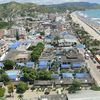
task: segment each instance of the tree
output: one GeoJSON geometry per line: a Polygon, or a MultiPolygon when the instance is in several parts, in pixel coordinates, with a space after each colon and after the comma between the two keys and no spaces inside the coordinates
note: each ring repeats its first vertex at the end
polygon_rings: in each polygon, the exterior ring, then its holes
{"type": "Polygon", "coordinates": [[[24,78],[25,80],[30,82],[33,83],[36,78],[36,71],[34,70],[29,73],[24,73],[24,78]]]}
{"type": "Polygon", "coordinates": [[[25,67],[24,69],[23,67],[23,71],[24,75],[23,73],[24,81],[28,82],[26,81],[28,81],[32,83],[33,83],[36,78],[36,70],[35,70],[31,68],[25,67]]]}
{"type": "Polygon", "coordinates": [[[75,92],[80,90],[81,84],[81,83],[76,80],[75,79],[70,87],[69,85],[68,92],[71,93],[75,93],[75,92]]]}
{"type": "Polygon", "coordinates": [[[41,71],[39,71],[37,75],[38,75],[38,79],[41,80],[50,80],[51,78],[51,73],[49,71],[43,70],[41,71]]]}
{"type": "Polygon", "coordinates": [[[3,64],[4,64],[4,67],[3,68],[7,70],[12,69],[13,69],[14,63],[13,61],[9,60],[5,60],[3,64]]]}
{"type": "Polygon", "coordinates": [[[5,73],[1,75],[1,80],[5,83],[9,82],[10,80],[7,74],[5,73]]]}
{"type": "Polygon", "coordinates": [[[45,33],[46,32],[37,32],[41,34],[39,35],[43,35],[44,37],[45,33]]]}
{"type": "Polygon", "coordinates": [[[57,45],[58,47],[60,37],[57,35],[54,37],[55,45],[57,45]]]}
{"type": "Polygon", "coordinates": [[[11,95],[9,96],[13,96],[14,88],[14,84],[12,83],[11,82],[8,86],[8,93],[11,95]]]}
{"type": "Polygon", "coordinates": [[[44,44],[40,42],[40,43],[37,44],[37,45],[33,50],[31,54],[31,59],[36,62],[38,62],[38,60],[40,56],[44,49],[44,44]]]}
{"type": "Polygon", "coordinates": [[[3,97],[5,93],[5,89],[1,87],[0,88],[0,97],[3,97]]]}
{"type": "Polygon", "coordinates": [[[19,35],[17,30],[16,35],[16,40],[19,40],[19,35]]]}
{"type": "Polygon", "coordinates": [[[7,22],[2,22],[4,21],[0,22],[0,29],[3,29],[9,27],[9,23],[7,22]]]}
{"type": "Polygon", "coordinates": [[[17,86],[16,90],[17,88],[17,93],[24,93],[27,89],[28,91],[28,84],[23,82],[20,82],[17,86]]]}
{"type": "Polygon", "coordinates": [[[2,69],[0,69],[0,75],[4,73],[5,71],[2,69]]]}

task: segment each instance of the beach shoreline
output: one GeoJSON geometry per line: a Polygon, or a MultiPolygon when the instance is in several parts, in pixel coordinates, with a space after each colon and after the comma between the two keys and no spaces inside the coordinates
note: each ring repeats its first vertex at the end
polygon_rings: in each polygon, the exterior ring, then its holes
{"type": "Polygon", "coordinates": [[[71,15],[73,22],[77,23],[82,27],[83,27],[85,31],[89,33],[94,39],[100,40],[100,34],[96,31],[98,30],[95,30],[91,25],[90,26],[88,22],[88,25],[86,21],[84,17],[84,21],[83,19],[82,21],[83,17],[81,19],[81,15],[80,17],[76,12],[72,12],[74,13],[71,13],[71,15]]]}

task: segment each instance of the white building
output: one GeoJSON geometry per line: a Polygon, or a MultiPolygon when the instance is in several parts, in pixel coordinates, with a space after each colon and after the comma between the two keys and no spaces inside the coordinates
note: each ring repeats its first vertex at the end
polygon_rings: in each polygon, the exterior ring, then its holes
{"type": "Polygon", "coordinates": [[[8,43],[6,41],[2,40],[0,40],[0,56],[2,56],[8,49],[8,43]]]}

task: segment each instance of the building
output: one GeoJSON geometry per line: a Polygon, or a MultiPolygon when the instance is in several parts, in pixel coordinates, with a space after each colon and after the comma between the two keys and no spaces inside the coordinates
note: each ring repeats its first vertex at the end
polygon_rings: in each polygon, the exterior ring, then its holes
{"type": "Polygon", "coordinates": [[[100,63],[100,55],[98,54],[99,55],[95,55],[97,61],[100,63]]]}
{"type": "Polygon", "coordinates": [[[13,49],[9,51],[5,56],[3,60],[11,60],[18,63],[23,62],[28,62],[30,59],[30,54],[31,52],[24,51],[20,51],[13,49]]]}
{"type": "Polygon", "coordinates": [[[2,40],[0,40],[0,56],[2,56],[8,49],[8,43],[6,41],[2,40]]]}
{"type": "Polygon", "coordinates": [[[44,95],[38,98],[40,99],[37,100],[68,100],[67,95],[65,94],[58,94],[54,95],[44,95]]]}

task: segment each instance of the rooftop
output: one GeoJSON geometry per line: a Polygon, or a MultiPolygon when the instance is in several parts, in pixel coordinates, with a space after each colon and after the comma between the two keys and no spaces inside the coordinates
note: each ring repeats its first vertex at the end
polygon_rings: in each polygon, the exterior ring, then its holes
{"type": "Polygon", "coordinates": [[[37,100],[68,100],[66,95],[64,94],[57,94],[55,95],[46,95],[42,96],[37,100]]]}

